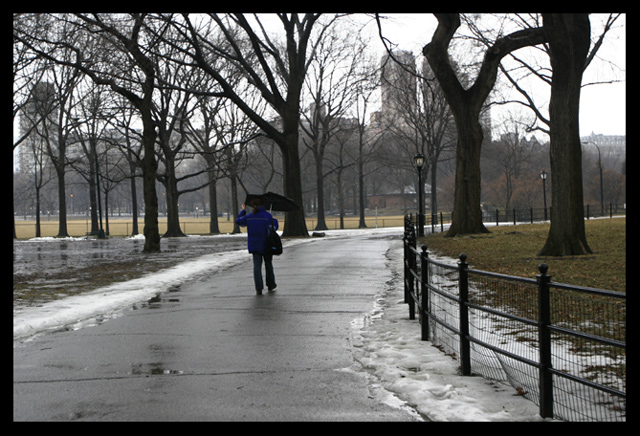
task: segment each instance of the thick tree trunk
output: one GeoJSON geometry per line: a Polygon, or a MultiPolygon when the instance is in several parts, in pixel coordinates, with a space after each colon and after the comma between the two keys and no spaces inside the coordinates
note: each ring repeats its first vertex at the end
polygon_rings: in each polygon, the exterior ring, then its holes
{"type": "Polygon", "coordinates": [[[592,253],[587,243],[585,230],[582,179],[582,157],[579,130],[579,107],[582,76],[590,42],[590,26],[587,14],[543,14],[544,28],[548,38],[551,64],[553,72],[549,109],[550,117],[550,152],[552,199],[552,212],[550,228],[546,243],[539,254],[552,256],[577,255],[592,253]]]}
{"type": "Polygon", "coordinates": [[[322,158],[321,156],[316,156],[316,181],[318,201],[317,214],[317,224],[314,230],[328,230],[325,219],[324,189],[323,167],[322,158]]]}
{"type": "Polygon", "coordinates": [[[358,184],[359,206],[359,228],[367,228],[366,223],[365,211],[366,203],[366,199],[364,189],[364,162],[362,150],[363,150],[363,145],[361,141],[359,149],[358,174],[358,184]]]}
{"type": "Polygon", "coordinates": [[[57,237],[68,237],[67,223],[66,206],[66,199],[65,176],[64,163],[60,163],[62,164],[56,165],[56,169],[58,180],[58,190],[59,212],[59,227],[57,237]]]}
{"type": "Polygon", "coordinates": [[[88,182],[90,205],[90,214],[91,226],[90,233],[93,235],[98,235],[99,230],[98,217],[98,206],[96,182],[96,176],[95,153],[92,149],[88,157],[88,163],[89,169],[88,182]]]}
{"type": "Polygon", "coordinates": [[[478,120],[478,114],[465,114],[456,118],[458,138],[456,152],[456,167],[454,205],[452,217],[452,224],[446,235],[453,236],[460,234],[477,233],[489,233],[483,224],[480,198],[481,188],[480,155],[483,136],[482,128],[478,120]]]}
{"type": "Polygon", "coordinates": [[[167,176],[166,187],[167,225],[167,230],[163,236],[164,237],[185,237],[186,235],[182,231],[180,227],[179,214],[179,201],[177,183],[174,176],[167,176]]]}
{"type": "Polygon", "coordinates": [[[144,104],[144,108],[140,109],[142,115],[143,125],[143,140],[144,156],[142,161],[143,179],[143,194],[145,206],[144,227],[145,245],[143,251],[146,253],[160,252],[160,239],[158,221],[158,204],[156,188],[156,182],[157,164],[154,153],[156,134],[151,115],[150,107],[150,94],[146,94],[144,104]]]}
{"type": "Polygon", "coordinates": [[[171,153],[172,152],[165,152],[165,189],[167,213],[167,229],[163,237],[184,237],[186,236],[182,231],[180,227],[179,212],[179,194],[175,170],[175,162],[171,153]]]}
{"type": "Polygon", "coordinates": [[[283,159],[284,180],[284,195],[292,200],[300,206],[296,211],[285,212],[285,224],[282,236],[297,236],[308,237],[308,230],[306,224],[303,205],[303,198],[301,178],[301,169],[298,144],[299,101],[299,97],[288,95],[287,107],[283,111],[283,144],[278,144],[281,150],[283,159]]]}
{"type": "Polygon", "coordinates": [[[285,213],[285,224],[283,232],[283,236],[297,236],[308,237],[308,230],[306,224],[303,205],[303,197],[302,192],[300,163],[298,147],[289,146],[281,149],[283,157],[284,171],[284,195],[292,200],[301,207],[296,210],[285,213]]]}
{"type": "Polygon", "coordinates": [[[545,41],[545,35],[542,29],[538,28],[525,29],[499,38],[486,52],[475,83],[469,87],[463,87],[449,61],[448,46],[454,34],[460,25],[460,14],[436,14],[439,23],[431,42],[423,48],[423,53],[427,59],[440,85],[455,118],[458,137],[456,156],[456,174],[454,206],[452,224],[446,236],[470,233],[484,233],[488,230],[483,226],[480,204],[480,154],[483,136],[482,129],[479,122],[479,117],[482,106],[495,84],[498,66],[502,58],[507,54],[525,46],[541,44],[545,41]]]}
{"type": "MultiPolygon", "coordinates": [[[[239,225],[236,221],[238,217],[240,208],[238,202],[238,188],[237,175],[234,166],[229,177],[230,178],[231,192],[231,206],[233,213],[233,227],[232,234],[238,234],[242,232],[239,225]]],[[[251,210],[251,208],[248,209],[251,210]]]]}
{"type": "Polygon", "coordinates": [[[37,238],[41,237],[41,225],[40,210],[41,206],[40,199],[40,188],[36,188],[36,208],[35,213],[36,217],[35,230],[35,237],[37,238]]]}
{"type": "MultiPolygon", "coordinates": [[[[220,233],[218,221],[217,197],[216,186],[216,177],[211,170],[208,174],[209,179],[209,183],[208,187],[209,191],[210,218],[209,230],[210,234],[218,234],[220,233]]],[[[212,165],[209,166],[212,167],[212,165]]]]}
{"type": "Polygon", "coordinates": [[[131,236],[139,235],[138,220],[138,214],[137,193],[135,173],[136,168],[131,158],[131,153],[130,148],[127,152],[129,156],[131,178],[130,179],[131,198],[132,204],[132,229],[131,236]]]}

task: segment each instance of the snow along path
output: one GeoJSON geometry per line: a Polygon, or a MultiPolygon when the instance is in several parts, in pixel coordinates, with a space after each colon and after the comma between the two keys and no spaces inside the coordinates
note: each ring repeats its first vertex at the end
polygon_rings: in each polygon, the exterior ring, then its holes
{"type": "MultiPolygon", "coordinates": [[[[351,341],[356,350],[356,358],[365,369],[372,374],[372,383],[395,395],[398,399],[417,410],[426,419],[439,422],[488,421],[513,422],[521,421],[534,422],[552,422],[539,416],[537,405],[518,394],[514,388],[506,383],[484,379],[478,376],[461,376],[458,371],[459,363],[435,347],[428,341],[422,341],[419,322],[415,320],[409,320],[408,306],[404,302],[402,283],[402,245],[388,252],[389,266],[396,274],[396,279],[377,300],[373,312],[363,319],[354,320],[351,341]]],[[[438,261],[447,262],[443,257],[438,261]]],[[[454,265],[456,260],[449,259],[454,265]]]]}

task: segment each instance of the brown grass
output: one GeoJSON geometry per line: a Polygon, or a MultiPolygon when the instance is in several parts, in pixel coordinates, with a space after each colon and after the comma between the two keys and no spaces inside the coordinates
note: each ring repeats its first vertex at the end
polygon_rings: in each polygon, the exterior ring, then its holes
{"type": "Polygon", "coordinates": [[[471,268],[499,273],[532,278],[539,274],[538,267],[539,263],[545,263],[550,267],[548,272],[554,282],[611,290],[619,292],[626,292],[626,218],[590,220],[585,221],[587,241],[594,254],[579,256],[551,257],[537,255],[545,243],[549,227],[549,223],[491,227],[489,234],[466,235],[451,238],[445,237],[443,233],[428,235],[418,241],[418,244],[426,244],[429,251],[455,258],[461,253],[465,253],[471,268]]]}
{"type": "MultiPolygon", "coordinates": [[[[209,233],[209,218],[205,217],[196,218],[190,217],[181,217],[180,222],[183,233],[194,235],[204,235],[209,233]]],[[[382,227],[402,227],[405,219],[402,215],[390,216],[366,216],[366,223],[369,228],[382,227]]],[[[129,219],[110,218],[109,225],[110,236],[130,236],[133,222],[129,219]]],[[[67,231],[69,235],[75,237],[83,237],[90,229],[90,223],[85,219],[68,219],[67,231]]],[[[16,219],[15,224],[17,239],[27,239],[35,237],[35,221],[25,221],[16,219]]],[[[41,222],[41,237],[55,237],[58,232],[58,220],[44,217],[41,222]]],[[[231,233],[233,229],[233,221],[225,218],[218,218],[220,233],[231,233]]],[[[345,229],[358,229],[359,221],[358,216],[347,216],[344,221],[345,229]]],[[[331,230],[340,228],[339,218],[331,216],[326,218],[327,227],[331,230]]],[[[310,232],[315,228],[317,221],[314,217],[306,218],[307,227],[310,232]]],[[[160,235],[166,231],[166,218],[159,218],[159,225],[160,235]]],[[[284,224],[284,215],[274,215],[279,221],[281,230],[284,224]]],[[[141,234],[145,224],[140,218],[139,223],[139,230],[141,234]]]]}

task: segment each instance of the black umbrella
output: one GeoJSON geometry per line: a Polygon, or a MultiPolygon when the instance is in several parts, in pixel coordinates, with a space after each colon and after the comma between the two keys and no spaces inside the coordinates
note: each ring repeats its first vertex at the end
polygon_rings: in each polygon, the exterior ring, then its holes
{"type": "Polygon", "coordinates": [[[255,198],[261,199],[265,208],[269,210],[276,211],[285,211],[283,212],[291,211],[299,209],[299,206],[292,200],[282,195],[271,192],[268,192],[263,194],[248,194],[245,200],[245,205],[250,205],[251,200],[255,198]]]}

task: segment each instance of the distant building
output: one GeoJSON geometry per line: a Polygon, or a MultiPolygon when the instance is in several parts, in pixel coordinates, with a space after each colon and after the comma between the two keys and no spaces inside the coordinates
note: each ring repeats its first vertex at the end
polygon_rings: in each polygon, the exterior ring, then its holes
{"type": "MultiPolygon", "coordinates": [[[[417,207],[418,197],[413,186],[409,186],[405,188],[403,193],[397,191],[393,191],[382,194],[369,195],[367,198],[367,203],[366,207],[373,209],[377,207],[379,209],[414,209],[417,207]]],[[[431,193],[431,187],[429,184],[425,184],[424,193],[425,206],[428,210],[430,207],[431,193]]]]}
{"type": "Polygon", "coordinates": [[[616,158],[617,159],[626,157],[626,135],[610,135],[596,134],[592,132],[591,135],[587,136],[581,137],[582,147],[583,153],[598,153],[598,148],[600,152],[602,159],[616,158]],[[597,145],[597,149],[593,144],[597,145]]]}
{"type": "Polygon", "coordinates": [[[58,110],[55,106],[55,88],[52,83],[44,82],[39,82],[34,85],[33,90],[20,115],[20,136],[28,135],[18,148],[17,162],[19,171],[25,173],[29,173],[33,171],[36,159],[42,159],[42,152],[45,140],[44,134],[48,132],[51,137],[48,139],[53,140],[53,128],[54,122],[57,117],[58,110]]]}
{"type": "Polygon", "coordinates": [[[393,60],[388,53],[382,56],[381,61],[381,116],[386,120],[393,120],[398,119],[399,113],[405,112],[410,109],[406,105],[415,105],[415,100],[417,87],[416,70],[416,63],[415,56],[411,52],[401,50],[393,53],[393,60]]]}

